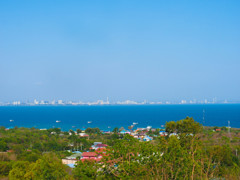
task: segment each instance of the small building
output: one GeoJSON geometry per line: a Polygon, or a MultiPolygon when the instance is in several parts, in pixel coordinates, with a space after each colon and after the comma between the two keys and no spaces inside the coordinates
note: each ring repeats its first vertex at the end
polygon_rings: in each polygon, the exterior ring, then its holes
{"type": "Polygon", "coordinates": [[[146,135],[143,139],[143,141],[151,141],[153,138],[149,136],[146,135]]]}
{"type": "Polygon", "coordinates": [[[96,150],[100,148],[105,148],[109,145],[103,144],[101,143],[103,142],[94,142],[94,146],[93,144],[90,149],[92,149],[96,150]]]}
{"type": "Polygon", "coordinates": [[[97,154],[94,152],[83,152],[82,155],[82,159],[94,159],[94,160],[98,159],[97,154]]]}
{"type": "Polygon", "coordinates": [[[120,131],[120,134],[131,134],[131,132],[129,131],[124,130],[120,131]]]}
{"type": "Polygon", "coordinates": [[[160,131],[159,134],[162,136],[167,136],[168,133],[164,131],[160,131]]]}
{"type": "Polygon", "coordinates": [[[64,164],[68,164],[66,165],[71,164],[77,164],[75,163],[79,160],[73,159],[62,159],[62,163],[64,164]]]}
{"type": "Polygon", "coordinates": [[[102,144],[102,142],[94,142],[93,145],[95,146],[99,144],[102,144]]]}
{"type": "Polygon", "coordinates": [[[145,128],[137,128],[136,132],[137,131],[142,131],[147,129],[145,128]]]}
{"type": "Polygon", "coordinates": [[[168,136],[178,136],[177,133],[172,133],[168,136]]]}
{"type": "Polygon", "coordinates": [[[82,152],[78,151],[72,151],[72,153],[78,154],[82,154],[82,152]]]}
{"type": "Polygon", "coordinates": [[[109,131],[103,130],[102,133],[105,134],[111,134],[111,131],[107,130],[109,131]]]}
{"type": "Polygon", "coordinates": [[[11,150],[7,150],[7,152],[12,153],[15,151],[13,150],[9,149],[11,150]]]}
{"type": "Polygon", "coordinates": [[[69,156],[64,159],[76,159],[81,158],[82,153],[81,152],[79,153],[75,153],[70,156],[69,156]]]}
{"type": "Polygon", "coordinates": [[[88,137],[89,135],[85,133],[79,133],[79,136],[82,137],[88,137]]]}
{"type": "Polygon", "coordinates": [[[62,158],[62,163],[65,164],[69,165],[70,164],[75,164],[78,160],[79,159],[81,158],[82,153],[79,151],[74,151],[72,155],[67,157],[63,159],[62,158]]]}
{"type": "Polygon", "coordinates": [[[98,156],[98,160],[99,160],[104,156],[106,156],[107,149],[105,148],[100,148],[95,151],[96,152],[98,156]]]}

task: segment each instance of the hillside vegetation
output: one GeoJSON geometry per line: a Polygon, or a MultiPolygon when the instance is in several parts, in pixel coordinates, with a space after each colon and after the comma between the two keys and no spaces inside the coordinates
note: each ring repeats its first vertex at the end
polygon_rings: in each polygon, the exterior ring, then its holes
{"type": "MultiPolygon", "coordinates": [[[[17,128],[6,130],[5,126],[0,128],[0,177],[3,179],[137,179],[214,179],[218,178],[233,179],[239,179],[240,175],[240,164],[238,152],[240,151],[240,129],[231,129],[230,133],[226,127],[204,127],[192,119],[188,118],[175,122],[167,122],[165,126],[168,136],[160,136],[158,132],[149,132],[149,135],[153,135],[153,140],[148,142],[143,142],[127,134],[125,135],[119,134],[117,128],[110,134],[104,134],[97,128],[89,129],[85,131],[89,136],[87,137],[81,137],[72,131],[68,132],[63,132],[59,129],[40,130],[33,128],[17,128]],[[62,164],[61,159],[67,156],[71,155],[71,150],[88,151],[94,141],[104,143],[109,145],[100,162],[90,161],[79,161],[73,169],[67,166],[62,164]]],[[[79,134],[82,130],[77,130],[79,134]]]]}

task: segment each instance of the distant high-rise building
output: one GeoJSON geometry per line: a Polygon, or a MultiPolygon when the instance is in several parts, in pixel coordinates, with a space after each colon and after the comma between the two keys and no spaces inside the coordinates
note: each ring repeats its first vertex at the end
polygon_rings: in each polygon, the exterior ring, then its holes
{"type": "Polygon", "coordinates": [[[109,99],[107,96],[107,100],[106,104],[110,104],[109,99]]]}
{"type": "Polygon", "coordinates": [[[36,105],[40,103],[35,99],[34,98],[34,104],[36,105]]]}
{"type": "Polygon", "coordinates": [[[63,100],[58,100],[57,103],[59,104],[63,104],[63,100]]]}
{"type": "Polygon", "coordinates": [[[186,104],[188,102],[186,100],[182,100],[181,103],[182,104],[186,104]]]}
{"type": "Polygon", "coordinates": [[[19,101],[15,101],[11,104],[16,105],[20,105],[22,103],[19,101]]]}

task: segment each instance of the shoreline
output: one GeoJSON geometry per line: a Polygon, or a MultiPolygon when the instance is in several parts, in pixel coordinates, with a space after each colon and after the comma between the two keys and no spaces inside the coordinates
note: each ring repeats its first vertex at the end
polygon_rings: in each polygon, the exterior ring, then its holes
{"type": "Polygon", "coordinates": [[[71,104],[53,104],[55,105],[49,104],[40,104],[36,105],[26,104],[15,105],[11,104],[0,104],[0,107],[100,107],[117,106],[166,106],[177,105],[181,106],[190,105],[196,106],[195,105],[230,105],[240,105],[240,102],[235,102],[237,103],[183,103],[185,104],[179,103],[172,103],[166,104],[168,103],[156,104],[79,104],[75,105],[71,104]]]}

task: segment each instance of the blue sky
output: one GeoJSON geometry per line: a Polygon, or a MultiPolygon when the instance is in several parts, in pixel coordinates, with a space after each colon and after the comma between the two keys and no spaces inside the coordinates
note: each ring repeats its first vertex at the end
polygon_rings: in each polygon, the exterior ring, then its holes
{"type": "Polygon", "coordinates": [[[147,1],[143,0],[99,1],[60,0],[56,1],[43,0],[35,1],[10,1],[0,1],[0,101],[44,99],[82,100],[89,101],[109,98],[113,101],[129,99],[141,101],[146,99],[150,101],[192,99],[210,99],[215,98],[219,99],[240,100],[240,1],[236,0],[229,1],[225,0],[173,1],[147,1]]]}

